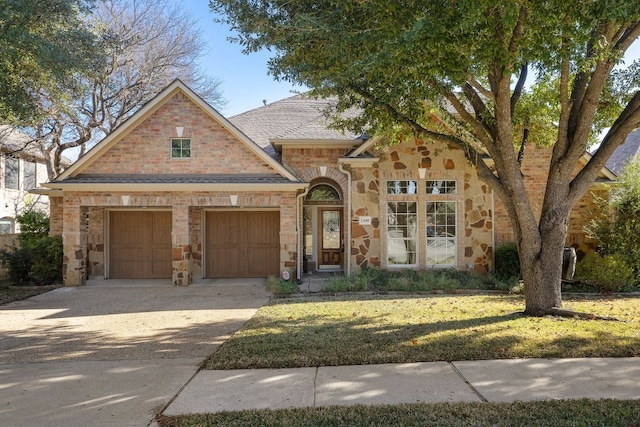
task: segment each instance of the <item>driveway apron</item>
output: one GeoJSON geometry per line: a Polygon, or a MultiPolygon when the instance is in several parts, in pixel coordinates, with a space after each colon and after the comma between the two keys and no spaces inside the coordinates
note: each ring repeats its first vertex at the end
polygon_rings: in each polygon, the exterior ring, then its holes
{"type": "Polygon", "coordinates": [[[153,418],[189,380],[208,356],[246,322],[270,298],[262,279],[202,281],[189,287],[174,287],[167,281],[94,281],[83,287],[58,289],[26,300],[0,306],[0,425],[25,426],[41,425],[46,426],[146,426],[152,423],[153,418]]]}

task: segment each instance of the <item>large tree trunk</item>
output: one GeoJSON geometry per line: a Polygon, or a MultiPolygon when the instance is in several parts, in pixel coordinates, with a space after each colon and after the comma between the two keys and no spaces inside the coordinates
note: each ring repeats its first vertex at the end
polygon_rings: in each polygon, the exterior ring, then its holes
{"type": "Polygon", "coordinates": [[[525,314],[540,316],[548,313],[554,308],[562,307],[561,285],[562,271],[562,258],[565,234],[559,231],[558,236],[551,239],[542,239],[539,251],[534,248],[530,248],[525,235],[519,245],[519,249],[521,264],[521,271],[524,284],[524,291],[526,302],[525,314]]]}
{"type": "Polygon", "coordinates": [[[519,250],[526,302],[525,314],[540,316],[562,307],[561,283],[562,277],[563,255],[568,229],[568,225],[573,201],[568,198],[568,177],[558,179],[558,175],[553,173],[553,167],[547,185],[543,206],[542,215],[539,221],[536,235],[527,236],[526,227],[520,236],[519,243],[519,250]]]}

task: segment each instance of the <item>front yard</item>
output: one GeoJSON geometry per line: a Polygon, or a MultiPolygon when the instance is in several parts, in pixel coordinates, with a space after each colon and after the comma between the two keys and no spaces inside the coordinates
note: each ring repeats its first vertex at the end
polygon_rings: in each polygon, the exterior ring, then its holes
{"type": "Polygon", "coordinates": [[[640,297],[613,298],[603,297],[565,300],[565,307],[602,316],[616,317],[619,321],[586,320],[551,317],[536,318],[522,315],[524,299],[517,295],[440,296],[341,295],[337,296],[279,299],[264,307],[212,356],[205,367],[209,369],[272,368],[436,361],[448,361],[515,358],[612,357],[640,356],[640,297]]]}

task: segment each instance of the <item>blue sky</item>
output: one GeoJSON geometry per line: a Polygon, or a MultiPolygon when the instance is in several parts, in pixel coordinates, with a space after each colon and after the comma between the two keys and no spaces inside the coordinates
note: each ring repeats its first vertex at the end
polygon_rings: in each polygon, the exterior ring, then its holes
{"type": "MultiPolygon", "coordinates": [[[[264,99],[269,103],[292,96],[295,92],[305,91],[301,87],[282,82],[277,82],[268,74],[267,63],[270,56],[270,52],[260,52],[246,55],[241,52],[242,47],[227,40],[231,33],[228,27],[213,22],[214,15],[209,11],[208,0],[174,0],[177,4],[181,4],[198,22],[208,47],[201,61],[201,66],[206,73],[222,81],[222,92],[227,101],[226,106],[218,109],[224,116],[228,117],[262,106],[264,99]]],[[[640,58],[640,41],[636,41],[627,54],[627,58],[640,58]]]]}
{"type": "Polygon", "coordinates": [[[188,10],[192,17],[198,20],[204,39],[209,46],[201,62],[201,66],[206,73],[222,81],[222,92],[227,102],[226,106],[219,108],[220,113],[227,117],[262,106],[264,99],[269,103],[292,96],[297,92],[305,90],[299,86],[277,82],[268,74],[267,63],[270,56],[270,52],[262,52],[246,55],[241,52],[241,46],[226,40],[231,34],[228,27],[213,22],[214,15],[209,11],[208,0],[174,0],[188,10]]]}

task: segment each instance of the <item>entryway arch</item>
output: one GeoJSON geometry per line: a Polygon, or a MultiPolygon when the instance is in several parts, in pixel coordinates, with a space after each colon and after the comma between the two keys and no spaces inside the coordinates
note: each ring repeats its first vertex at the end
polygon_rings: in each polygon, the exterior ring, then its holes
{"type": "Polygon", "coordinates": [[[303,206],[303,221],[304,235],[303,239],[304,255],[304,272],[321,271],[338,271],[343,270],[345,245],[344,208],[344,198],[340,185],[331,179],[325,178],[319,178],[310,182],[310,188],[304,199],[303,206]]]}

